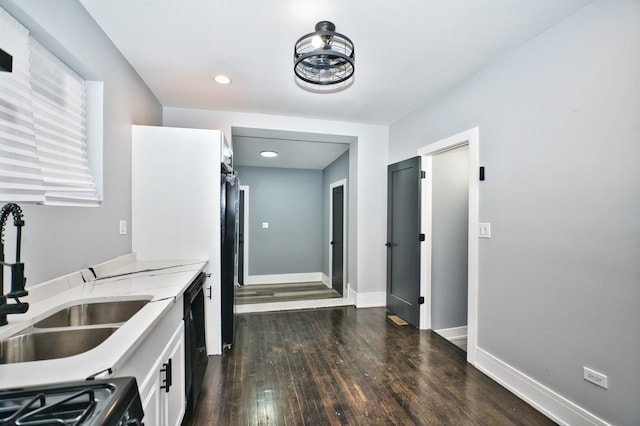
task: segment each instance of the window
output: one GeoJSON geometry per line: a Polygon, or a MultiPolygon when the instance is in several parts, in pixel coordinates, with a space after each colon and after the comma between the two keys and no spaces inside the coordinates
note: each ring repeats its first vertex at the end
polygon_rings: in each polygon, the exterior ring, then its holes
{"type": "Polygon", "coordinates": [[[86,82],[37,42],[29,36],[28,31],[7,13],[0,8],[0,38],[3,49],[13,55],[13,73],[0,73],[0,202],[32,202],[49,205],[72,205],[99,206],[99,200],[87,158],[86,131],[86,82]]]}

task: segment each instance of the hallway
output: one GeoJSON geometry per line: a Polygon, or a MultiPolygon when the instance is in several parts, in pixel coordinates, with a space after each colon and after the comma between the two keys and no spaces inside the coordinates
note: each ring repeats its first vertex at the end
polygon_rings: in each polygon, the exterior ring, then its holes
{"type": "Polygon", "coordinates": [[[467,363],[465,352],[431,331],[420,331],[410,326],[397,326],[387,319],[384,308],[357,309],[350,307],[314,310],[247,314],[239,315],[235,346],[221,356],[211,357],[196,412],[183,423],[189,425],[371,425],[390,424],[453,425],[550,425],[554,423],[467,363]]]}

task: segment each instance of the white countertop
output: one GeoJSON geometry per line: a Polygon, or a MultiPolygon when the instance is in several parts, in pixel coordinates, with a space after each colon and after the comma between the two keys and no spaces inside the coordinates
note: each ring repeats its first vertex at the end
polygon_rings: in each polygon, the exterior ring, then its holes
{"type": "Polygon", "coordinates": [[[0,364],[0,389],[73,380],[83,380],[92,375],[110,369],[114,372],[133,352],[189,285],[205,267],[207,262],[202,260],[170,261],[136,261],[134,255],[128,255],[95,267],[97,280],[89,270],[80,271],[28,289],[30,295],[20,300],[30,303],[28,313],[8,316],[9,324],[0,328],[0,341],[10,337],[31,326],[36,322],[59,310],[78,303],[145,299],[150,301],[146,305],[102,343],[93,349],[74,356],[50,360],[7,364],[0,364]]]}

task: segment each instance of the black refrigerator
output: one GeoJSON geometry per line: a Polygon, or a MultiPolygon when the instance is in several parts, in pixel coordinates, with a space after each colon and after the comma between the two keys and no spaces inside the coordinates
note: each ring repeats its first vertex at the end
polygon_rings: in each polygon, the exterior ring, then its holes
{"type": "Polygon", "coordinates": [[[234,341],[235,319],[235,290],[236,260],[237,246],[236,241],[238,210],[238,177],[236,172],[230,171],[223,164],[221,176],[220,206],[221,210],[220,218],[221,222],[221,313],[222,335],[222,350],[230,348],[234,341]]]}

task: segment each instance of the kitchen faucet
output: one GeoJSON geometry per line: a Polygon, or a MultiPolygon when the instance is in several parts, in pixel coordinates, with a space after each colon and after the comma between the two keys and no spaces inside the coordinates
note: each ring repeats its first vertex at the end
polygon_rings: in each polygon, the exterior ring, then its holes
{"type": "Polygon", "coordinates": [[[0,263],[2,267],[0,270],[0,326],[8,324],[7,315],[23,313],[27,312],[29,307],[28,303],[20,302],[19,298],[27,296],[28,292],[25,289],[26,279],[24,276],[24,264],[20,262],[21,240],[21,230],[24,225],[22,210],[17,204],[9,203],[4,206],[0,212],[0,263]],[[15,263],[9,263],[5,262],[4,247],[4,233],[6,222],[11,213],[14,219],[14,225],[17,229],[16,254],[16,258],[15,263]],[[4,295],[4,266],[9,267],[11,272],[11,291],[4,295]],[[14,299],[16,303],[8,303],[8,298],[14,299]]]}

